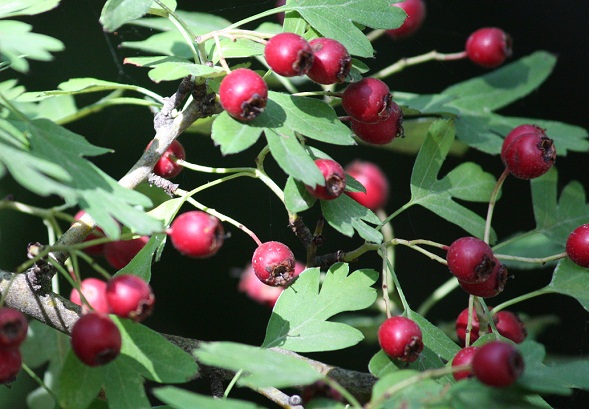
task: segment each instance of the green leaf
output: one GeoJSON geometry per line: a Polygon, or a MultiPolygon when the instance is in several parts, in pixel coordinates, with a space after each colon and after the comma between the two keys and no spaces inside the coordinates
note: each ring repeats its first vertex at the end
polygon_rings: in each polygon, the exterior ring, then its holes
{"type": "Polygon", "coordinates": [[[443,396],[444,386],[432,379],[426,379],[411,383],[399,390],[395,390],[397,384],[404,382],[413,377],[419,376],[420,372],[415,370],[407,369],[403,369],[386,375],[377,381],[373,389],[373,393],[371,398],[371,402],[385,402],[383,406],[375,405],[375,407],[415,409],[422,409],[428,406],[427,402],[434,402],[443,396]],[[397,391],[391,397],[390,390],[397,391]]]}
{"type": "Polygon", "coordinates": [[[238,384],[254,388],[273,387],[280,388],[312,383],[324,377],[308,363],[300,359],[271,350],[230,342],[215,342],[213,343],[203,343],[193,352],[199,361],[210,366],[224,368],[236,372],[241,370],[245,372],[238,378],[238,384]]]}
{"type": "Polygon", "coordinates": [[[368,225],[366,222],[377,225],[381,225],[381,220],[369,209],[366,208],[348,196],[344,194],[332,200],[320,200],[322,213],[328,223],[338,231],[347,236],[352,237],[355,229],[361,237],[370,242],[377,243],[381,243],[383,239],[382,233],[375,228],[368,225]]]}
{"type": "Polygon", "coordinates": [[[509,387],[505,388],[491,388],[473,379],[471,380],[463,380],[452,385],[445,394],[444,399],[441,403],[445,403],[453,409],[472,409],[474,401],[478,407],[483,408],[528,409],[542,409],[551,408],[545,402],[534,395],[524,395],[521,391],[516,388],[509,387]]]}
{"type": "Polygon", "coordinates": [[[165,56],[159,56],[155,57],[131,57],[125,58],[124,63],[144,67],[152,68],[147,75],[155,82],[176,80],[191,75],[198,77],[211,78],[225,75],[225,71],[220,67],[213,67],[201,64],[197,64],[187,59],[177,57],[165,56]]]}
{"type": "Polygon", "coordinates": [[[5,18],[17,16],[41,14],[54,8],[59,4],[60,0],[16,0],[14,1],[5,1],[0,6],[0,18],[5,18]]]}
{"type": "Polygon", "coordinates": [[[449,362],[460,349],[460,347],[452,340],[439,328],[417,313],[409,309],[407,316],[416,322],[419,326],[422,332],[424,345],[433,351],[438,356],[449,362]]]}
{"type": "Polygon", "coordinates": [[[288,210],[292,213],[299,213],[312,207],[316,200],[306,189],[304,184],[296,180],[291,176],[289,176],[284,189],[285,203],[288,210]]]}
{"type": "Polygon", "coordinates": [[[106,32],[113,32],[125,24],[142,17],[148,12],[152,3],[152,0],[107,0],[102,10],[101,15],[99,20],[106,32]]]}
{"type": "Polygon", "coordinates": [[[112,362],[104,366],[94,367],[85,366],[74,354],[71,349],[67,355],[61,372],[58,393],[58,398],[59,406],[64,409],[83,409],[89,406],[101,389],[103,380],[107,375],[108,369],[112,362]]]}
{"type": "MultiPolygon", "coordinates": [[[[485,172],[477,165],[473,163],[463,163],[454,169],[441,179],[438,179],[438,174],[454,139],[454,128],[451,122],[440,120],[433,123],[415,161],[411,178],[411,199],[408,205],[418,204],[430,210],[446,220],[459,226],[474,236],[482,238],[485,227],[485,219],[453,200],[454,197],[464,200],[480,202],[488,201],[496,182],[494,176],[485,172]]],[[[491,232],[491,240],[496,241],[495,233],[491,232]]]]}
{"type": "Polygon", "coordinates": [[[193,409],[197,408],[218,409],[263,409],[261,407],[249,402],[241,401],[233,399],[220,399],[202,395],[191,392],[170,386],[158,388],[153,390],[154,395],[160,400],[171,405],[176,409],[193,409]]]}
{"type": "Polygon", "coordinates": [[[262,133],[262,128],[246,126],[229,115],[224,110],[214,121],[212,127],[211,136],[215,144],[219,145],[223,155],[231,154],[240,152],[250,147],[256,143],[262,133]]]}
{"type": "Polygon", "coordinates": [[[151,409],[152,407],[146,394],[142,378],[138,376],[135,367],[131,361],[127,356],[121,355],[110,364],[103,380],[108,402],[109,409],[151,409]]]}
{"type": "Polygon", "coordinates": [[[29,324],[26,342],[23,343],[20,348],[23,359],[29,367],[34,368],[38,367],[48,361],[55,360],[61,363],[64,357],[55,351],[63,351],[69,344],[69,337],[66,335],[50,327],[35,320],[31,320],[29,324]]]}
{"type": "Polygon", "coordinates": [[[365,309],[374,303],[377,293],[372,286],[378,277],[377,271],[366,269],[358,270],[349,275],[349,265],[338,262],[328,270],[320,286],[320,271],[316,268],[307,270],[299,275],[293,284],[283,291],[270,317],[263,346],[268,348],[277,346],[287,349],[300,352],[325,351],[345,348],[356,344],[363,339],[361,332],[345,324],[327,321],[331,317],[342,312],[365,309]]]}
{"type": "Polygon", "coordinates": [[[156,233],[150,237],[149,241],[145,245],[133,258],[129,263],[114,275],[131,274],[136,275],[148,282],[151,280],[151,267],[153,263],[155,253],[162,250],[166,240],[167,236],[165,233],[156,233]]]}
{"type": "Polygon", "coordinates": [[[589,312],[589,271],[585,268],[578,266],[566,257],[559,262],[553,274],[552,280],[545,289],[548,292],[554,292],[573,297],[589,312]]]}
{"type": "MultiPolygon", "coordinates": [[[[181,10],[176,10],[175,12],[190,29],[197,35],[221,29],[231,24],[232,23],[224,18],[207,13],[181,10]]],[[[132,21],[131,24],[162,31],[173,31],[177,33],[177,28],[172,21],[166,18],[155,18],[149,17],[132,21]]]]}

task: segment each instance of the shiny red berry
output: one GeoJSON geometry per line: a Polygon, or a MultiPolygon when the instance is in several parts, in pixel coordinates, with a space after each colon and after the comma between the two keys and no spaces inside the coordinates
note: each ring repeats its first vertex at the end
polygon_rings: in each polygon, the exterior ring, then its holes
{"type": "MultiPolygon", "coordinates": [[[[468,308],[466,308],[456,317],[455,328],[456,334],[460,345],[462,346],[466,345],[467,330],[468,322],[468,308]]],[[[470,334],[470,344],[474,343],[479,337],[480,325],[477,315],[475,310],[473,308],[472,317],[471,327],[470,334]]],[[[492,327],[488,326],[486,332],[490,332],[492,327]]]]}
{"type": "Polygon", "coordinates": [[[391,101],[390,106],[390,114],[388,118],[383,121],[375,123],[366,123],[357,121],[352,118],[350,122],[352,131],[362,140],[370,144],[381,145],[390,143],[393,139],[404,136],[403,123],[403,113],[401,109],[396,103],[391,101]]]}
{"type": "Polygon", "coordinates": [[[512,42],[511,37],[502,30],[494,27],[486,27],[473,32],[468,38],[466,44],[466,52],[469,59],[478,65],[489,68],[498,66],[504,62],[512,53],[512,42]]]}
{"type": "MultiPolygon", "coordinates": [[[[259,280],[256,275],[251,264],[250,264],[241,272],[240,279],[238,286],[239,291],[245,293],[250,298],[260,304],[265,305],[271,308],[275,305],[278,298],[284,289],[282,286],[270,286],[259,280]]],[[[293,276],[293,278],[297,276],[305,269],[305,265],[301,262],[295,261],[295,266],[293,276]]]]}
{"type": "Polygon", "coordinates": [[[325,186],[317,185],[314,187],[306,186],[307,191],[315,198],[323,200],[331,200],[337,198],[343,193],[346,186],[346,176],[343,167],[336,161],[329,159],[316,159],[315,163],[323,175],[325,182],[325,186]]]}
{"type": "MultiPolygon", "coordinates": [[[[167,179],[177,176],[184,168],[171,159],[173,158],[185,160],[186,156],[185,150],[182,144],[178,141],[174,140],[158,161],[152,171],[157,175],[167,179]]],[[[148,144],[148,148],[153,142],[153,141],[148,144]]]]}
{"type": "Polygon", "coordinates": [[[567,239],[566,244],[566,251],[569,258],[576,264],[582,267],[589,268],[589,224],[584,224],[574,229],[567,239]]]}
{"type": "Polygon", "coordinates": [[[138,238],[129,240],[122,240],[106,243],[104,247],[104,256],[109,264],[115,269],[119,270],[126,266],[137,254],[145,245],[149,240],[149,236],[142,236],[138,238]]]}
{"type": "Polygon", "coordinates": [[[518,344],[523,342],[528,334],[524,324],[521,320],[518,315],[510,311],[502,310],[494,314],[493,317],[497,330],[502,336],[518,344]]]}
{"type": "Polygon", "coordinates": [[[82,310],[85,314],[90,311],[94,311],[106,313],[109,313],[109,308],[106,299],[106,289],[107,283],[102,280],[94,278],[87,278],[81,281],[79,291],[77,288],[73,288],[70,294],[70,301],[78,305],[82,305],[82,310]],[[89,305],[91,308],[87,305],[83,303],[80,295],[80,291],[89,305]]]}
{"type": "MultiPolygon", "coordinates": [[[[452,360],[451,364],[452,368],[465,365],[470,365],[475,352],[478,348],[473,346],[469,346],[461,349],[462,350],[458,351],[452,360]]],[[[460,380],[466,378],[470,378],[474,376],[471,370],[465,370],[457,371],[452,374],[455,380],[460,380]]]]}
{"type": "Polygon", "coordinates": [[[210,257],[216,254],[223,245],[225,235],[223,226],[220,220],[216,217],[202,211],[190,211],[182,214],[175,218],[170,228],[169,234],[174,248],[184,255],[195,258],[203,258],[210,257]]]}
{"type": "Polygon", "coordinates": [[[246,68],[239,68],[234,70],[222,79],[219,89],[219,96],[221,104],[228,114],[236,119],[247,121],[252,120],[262,113],[266,105],[268,96],[268,88],[263,78],[255,72],[246,68]]]}
{"type": "Polygon", "coordinates": [[[314,56],[313,64],[307,74],[309,78],[317,83],[326,85],[344,82],[350,71],[351,67],[351,57],[346,48],[338,41],[330,38],[320,37],[310,41],[314,56]]]}
{"type": "Polygon", "coordinates": [[[85,364],[89,366],[98,366],[106,364],[116,358],[120,352],[122,341],[119,329],[107,315],[95,312],[81,316],[74,325],[71,332],[71,342],[73,351],[78,358],[85,364]]]}
{"type": "Polygon", "coordinates": [[[302,37],[294,33],[288,32],[283,32],[269,39],[264,50],[264,54],[266,61],[272,70],[276,73],[283,76],[288,77],[298,76],[306,74],[312,66],[314,58],[313,51],[309,42],[302,37]]]}
{"type": "Polygon", "coordinates": [[[479,381],[487,385],[497,387],[503,387],[508,386],[514,383],[524,371],[524,361],[522,356],[515,346],[510,343],[501,341],[492,341],[481,346],[476,350],[472,359],[472,369],[475,376],[479,381]]]}
{"type": "Polygon", "coordinates": [[[13,382],[16,378],[20,371],[22,367],[22,357],[19,348],[11,348],[9,349],[0,349],[0,384],[8,384],[13,382]]]}
{"type": "Polygon", "coordinates": [[[349,84],[343,92],[341,101],[343,108],[350,117],[357,121],[369,123],[381,122],[390,116],[392,108],[392,97],[388,85],[379,79],[368,77],[354,83],[349,84]]]}
{"type": "Polygon", "coordinates": [[[464,283],[475,283],[484,281],[492,272],[496,263],[494,255],[490,246],[482,240],[474,237],[463,237],[454,241],[449,248],[446,257],[448,267],[451,273],[464,283]]]}
{"type": "Polygon", "coordinates": [[[406,0],[392,5],[401,8],[406,12],[407,16],[402,25],[395,29],[386,30],[387,35],[394,39],[399,39],[408,37],[412,35],[420,29],[426,16],[426,3],[422,0],[406,0]]]}
{"type": "Polygon", "coordinates": [[[556,150],[552,139],[548,138],[545,134],[537,132],[531,132],[522,134],[513,139],[502,155],[502,159],[506,167],[513,176],[522,179],[532,179],[540,176],[548,172],[555,162],[556,156],[556,150]]]}
{"type": "Polygon", "coordinates": [[[0,349],[10,349],[19,347],[26,338],[28,329],[28,323],[26,318],[23,313],[15,309],[7,307],[0,308],[0,349]]]}
{"type": "Polygon", "coordinates": [[[149,284],[144,280],[137,276],[129,274],[123,274],[113,277],[108,281],[106,289],[106,298],[110,312],[122,318],[128,318],[138,322],[142,321],[150,315],[153,309],[155,301],[155,297],[149,284]]]}
{"type": "Polygon", "coordinates": [[[389,184],[386,176],[380,168],[372,162],[356,160],[346,166],[345,171],[365,187],[366,192],[346,192],[347,195],[362,205],[374,211],[384,207],[388,199],[389,193],[389,184]]]}
{"type": "Polygon", "coordinates": [[[504,139],[502,146],[501,153],[501,157],[503,158],[507,149],[511,143],[519,136],[526,133],[536,133],[542,136],[546,136],[545,130],[536,125],[530,124],[522,124],[514,128],[508,133],[504,139]]]}
{"type": "Polygon", "coordinates": [[[423,349],[422,332],[416,322],[408,318],[400,316],[394,316],[384,321],[381,325],[378,331],[378,339],[380,346],[389,357],[406,362],[412,362],[416,360],[423,349]]]}
{"type": "Polygon", "coordinates": [[[294,278],[295,272],[295,261],[294,256],[290,248],[281,242],[273,241],[269,241],[258,246],[255,251],[252,258],[252,267],[257,278],[264,283],[271,286],[285,286],[294,278]]]}
{"type": "MultiPolygon", "coordinates": [[[[97,244],[92,246],[84,247],[83,251],[90,255],[95,256],[103,255],[104,249],[104,244],[97,244]]],[[[87,235],[84,241],[88,241],[98,239],[104,237],[104,233],[101,228],[96,227],[94,231],[87,235]]],[[[85,215],[85,211],[81,210],[74,215],[75,220],[79,220],[85,215]]]]}
{"type": "Polygon", "coordinates": [[[483,281],[474,283],[468,283],[458,280],[459,284],[463,290],[472,295],[487,298],[494,297],[503,291],[507,280],[508,275],[506,267],[497,260],[495,260],[496,263],[494,268],[490,275],[483,281]]]}

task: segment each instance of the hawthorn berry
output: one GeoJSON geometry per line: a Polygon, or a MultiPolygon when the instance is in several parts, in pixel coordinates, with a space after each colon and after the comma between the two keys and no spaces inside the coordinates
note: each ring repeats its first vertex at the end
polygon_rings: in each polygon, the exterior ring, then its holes
{"type": "Polygon", "coordinates": [[[0,308],[0,349],[10,349],[19,347],[25,339],[28,331],[28,323],[23,313],[15,309],[8,307],[0,308]]]}
{"type": "Polygon", "coordinates": [[[106,314],[95,312],[82,315],[74,325],[71,332],[71,343],[74,354],[85,364],[89,366],[98,366],[106,364],[116,358],[120,352],[122,341],[121,335],[117,326],[106,314]]]}
{"type": "MultiPolygon", "coordinates": [[[[240,280],[238,286],[238,290],[246,294],[250,298],[260,304],[273,308],[277,300],[284,288],[279,286],[269,286],[258,279],[251,264],[248,264],[240,274],[240,280]]],[[[294,269],[293,278],[297,276],[305,269],[305,265],[299,261],[295,261],[295,267],[294,269]]]]}
{"type": "Polygon", "coordinates": [[[346,185],[346,176],[343,167],[336,161],[329,159],[315,159],[315,163],[323,175],[325,182],[325,186],[317,185],[314,187],[306,186],[307,191],[315,198],[323,200],[331,200],[337,198],[344,192],[346,185]]]}
{"type": "Polygon", "coordinates": [[[11,348],[9,349],[0,349],[0,384],[8,384],[14,381],[19,373],[22,367],[22,356],[18,348],[11,348]]]}
{"type": "Polygon", "coordinates": [[[107,284],[105,281],[95,278],[87,278],[81,281],[79,291],[77,288],[73,288],[70,294],[70,301],[78,305],[82,306],[83,313],[86,313],[92,310],[105,313],[109,313],[109,308],[106,299],[106,290],[107,284]],[[90,310],[87,305],[82,303],[80,291],[90,306],[90,310]]]}
{"type": "Polygon", "coordinates": [[[472,369],[475,376],[479,381],[487,385],[497,387],[504,387],[513,384],[523,372],[524,368],[524,364],[523,357],[513,344],[502,341],[492,341],[479,347],[475,352],[472,358],[472,369]]]}
{"type": "Polygon", "coordinates": [[[506,167],[513,176],[522,179],[532,179],[540,176],[548,172],[555,162],[556,156],[556,150],[552,139],[548,138],[544,133],[536,132],[524,133],[514,138],[505,149],[503,154],[502,159],[506,167]]]}
{"type": "Polygon", "coordinates": [[[347,195],[362,205],[373,211],[384,207],[388,199],[389,191],[389,184],[386,176],[380,168],[372,162],[356,160],[346,166],[345,171],[365,187],[366,192],[346,192],[347,195]]]}
{"type": "MultiPolygon", "coordinates": [[[[183,170],[182,166],[171,159],[174,158],[185,160],[186,156],[185,150],[182,144],[177,140],[173,140],[173,141],[160,158],[153,168],[154,173],[159,176],[167,179],[175,177],[183,170]]],[[[148,144],[147,149],[154,142],[152,141],[148,144]]]]}
{"type": "Polygon", "coordinates": [[[566,244],[566,251],[569,258],[576,264],[582,267],[589,268],[589,224],[583,224],[573,230],[567,239],[566,244]]]}
{"type": "Polygon", "coordinates": [[[412,362],[417,359],[424,346],[422,339],[422,332],[416,322],[406,317],[400,316],[394,316],[384,321],[379,328],[378,333],[378,340],[380,346],[389,357],[406,362],[412,362]]]}
{"type": "Polygon", "coordinates": [[[272,70],[276,73],[283,76],[288,77],[298,76],[306,74],[312,66],[314,58],[313,51],[309,42],[297,34],[289,32],[284,32],[276,35],[268,40],[264,50],[264,54],[266,61],[272,70]]]}
{"type": "Polygon", "coordinates": [[[352,118],[350,122],[352,131],[361,139],[368,143],[378,145],[388,144],[395,138],[404,136],[403,124],[403,114],[401,109],[395,102],[391,101],[390,106],[390,114],[388,118],[383,121],[375,123],[368,123],[357,121],[352,118]]]}
{"type": "MultiPolygon", "coordinates": [[[[474,354],[478,348],[474,346],[471,346],[460,349],[462,350],[458,351],[452,360],[451,365],[453,368],[458,366],[469,365],[471,364],[474,354]]],[[[456,381],[466,378],[470,378],[474,376],[471,370],[463,370],[459,371],[453,372],[453,376],[456,381]]]]}
{"type": "Polygon", "coordinates": [[[472,295],[487,298],[494,297],[503,291],[508,276],[507,270],[505,266],[497,260],[495,260],[495,266],[492,272],[484,281],[473,283],[466,283],[458,280],[459,284],[463,290],[472,295]]]}
{"type": "Polygon", "coordinates": [[[524,324],[521,320],[518,315],[510,311],[502,310],[494,314],[493,318],[498,332],[504,337],[518,344],[523,342],[528,334],[524,324]]]}
{"type": "Polygon", "coordinates": [[[503,159],[508,146],[519,136],[526,133],[537,133],[542,136],[546,136],[545,130],[537,125],[529,124],[523,124],[513,128],[506,136],[503,142],[501,152],[501,156],[503,159]]]}
{"type": "Polygon", "coordinates": [[[258,74],[252,70],[245,68],[239,68],[234,70],[223,78],[220,84],[219,91],[220,102],[223,108],[235,119],[246,121],[252,120],[262,113],[266,105],[268,96],[268,88],[263,78],[258,74]]]}
{"type": "Polygon", "coordinates": [[[454,241],[450,246],[447,252],[446,258],[449,270],[459,280],[465,283],[475,283],[484,281],[492,272],[496,263],[494,255],[490,246],[482,240],[475,237],[463,237],[454,241]]]}
{"type": "Polygon", "coordinates": [[[126,266],[137,254],[145,245],[149,240],[149,236],[143,236],[129,240],[121,240],[105,243],[104,250],[104,256],[109,264],[115,269],[119,270],[126,266]]]}
{"type": "Polygon", "coordinates": [[[379,79],[368,77],[348,85],[343,92],[341,100],[343,108],[350,117],[357,121],[368,123],[375,123],[385,120],[390,116],[392,108],[391,103],[393,102],[388,85],[379,79]]]}
{"type": "MultiPolygon", "coordinates": [[[[92,246],[84,247],[83,251],[90,255],[94,256],[98,256],[103,254],[104,250],[104,244],[97,244],[92,246]]],[[[89,241],[104,237],[104,233],[102,229],[96,227],[94,232],[87,235],[84,241],[89,241]]],[[[74,220],[79,220],[84,216],[86,212],[80,209],[74,216],[74,220]]]]}
{"type": "Polygon", "coordinates": [[[395,29],[390,29],[386,31],[386,34],[393,39],[399,39],[408,37],[412,35],[420,29],[426,16],[426,3],[422,0],[405,0],[405,1],[393,4],[393,5],[402,9],[406,12],[407,16],[402,25],[395,29]]]}
{"type": "Polygon", "coordinates": [[[341,402],[345,402],[345,400],[341,393],[328,384],[323,381],[319,380],[309,385],[304,386],[301,392],[301,397],[302,401],[301,403],[307,407],[307,405],[311,406],[313,400],[322,398],[331,401],[341,402]]]}
{"type": "Polygon", "coordinates": [[[252,259],[252,267],[257,278],[264,283],[271,286],[285,286],[292,280],[295,274],[295,261],[294,256],[290,248],[281,242],[273,241],[269,241],[258,246],[254,252],[252,259]]]}
{"type": "Polygon", "coordinates": [[[319,37],[310,41],[314,56],[313,63],[307,75],[310,79],[317,83],[326,85],[344,82],[350,71],[351,67],[351,57],[346,48],[339,41],[332,39],[323,37],[319,37]]]}
{"type": "Polygon", "coordinates": [[[467,56],[470,60],[479,65],[484,67],[491,68],[498,66],[504,62],[512,53],[512,38],[502,30],[494,27],[486,27],[477,30],[468,37],[466,44],[466,50],[467,56]]]}
{"type": "Polygon", "coordinates": [[[128,274],[122,274],[114,277],[109,280],[106,287],[106,298],[110,312],[122,318],[128,318],[138,322],[142,321],[151,314],[155,301],[155,297],[149,284],[144,280],[136,275],[128,274]]]}
{"type": "Polygon", "coordinates": [[[174,248],[184,255],[195,258],[204,258],[212,256],[217,253],[223,244],[225,235],[223,226],[220,220],[216,217],[202,211],[190,211],[182,214],[175,218],[169,230],[169,234],[174,248]]]}
{"type": "MultiPolygon", "coordinates": [[[[458,338],[459,344],[462,346],[466,345],[466,341],[468,320],[468,308],[466,308],[456,317],[455,328],[456,334],[458,338]]],[[[480,325],[476,312],[473,308],[472,314],[472,318],[470,334],[470,344],[474,343],[479,337],[480,325]]],[[[486,332],[490,332],[492,327],[488,326],[486,332]]]]}

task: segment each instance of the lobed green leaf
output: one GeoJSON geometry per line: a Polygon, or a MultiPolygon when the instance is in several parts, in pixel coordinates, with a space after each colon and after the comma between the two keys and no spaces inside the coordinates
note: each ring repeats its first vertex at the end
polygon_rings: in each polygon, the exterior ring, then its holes
{"type": "Polygon", "coordinates": [[[144,16],[149,10],[153,0],[107,0],[102,9],[100,18],[99,20],[102,25],[104,30],[108,32],[113,32],[128,22],[135,20],[144,16]]]}

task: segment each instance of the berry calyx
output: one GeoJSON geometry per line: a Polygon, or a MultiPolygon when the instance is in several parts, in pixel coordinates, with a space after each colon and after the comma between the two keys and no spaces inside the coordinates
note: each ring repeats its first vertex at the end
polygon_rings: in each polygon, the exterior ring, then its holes
{"type": "Polygon", "coordinates": [[[106,299],[106,291],[107,283],[102,280],[94,278],[87,278],[81,281],[79,291],[77,288],[73,288],[70,294],[70,301],[82,307],[83,314],[93,310],[98,312],[109,313],[109,308],[106,299]],[[81,292],[88,304],[83,303],[80,294],[81,292]]]}
{"type": "Polygon", "coordinates": [[[368,77],[354,83],[349,84],[343,92],[341,101],[343,108],[350,117],[357,121],[369,123],[381,122],[390,116],[392,108],[392,97],[388,85],[379,79],[368,77]]]}
{"type": "Polygon", "coordinates": [[[254,252],[252,259],[252,267],[257,278],[264,283],[270,286],[286,286],[294,277],[295,261],[294,256],[290,248],[281,242],[273,241],[269,241],[258,246],[254,252]]]}
{"type": "Polygon", "coordinates": [[[131,274],[123,274],[113,277],[108,281],[106,289],[106,298],[110,312],[122,318],[128,318],[138,322],[142,321],[150,315],[153,309],[155,301],[154,295],[150,286],[146,281],[139,277],[131,274]]]}
{"type": "Polygon", "coordinates": [[[9,349],[0,349],[0,384],[7,384],[11,383],[15,380],[21,369],[22,365],[22,356],[18,348],[13,348],[9,349]]]}
{"type": "Polygon", "coordinates": [[[378,339],[380,346],[389,357],[406,362],[412,362],[416,360],[423,349],[422,332],[416,322],[404,316],[394,316],[384,321],[379,328],[378,333],[378,339]]]}
{"type": "Polygon", "coordinates": [[[351,57],[346,48],[338,41],[330,38],[320,37],[310,41],[314,56],[313,64],[307,74],[310,79],[317,83],[326,85],[344,82],[350,71],[351,67],[351,57]]]}
{"type": "Polygon", "coordinates": [[[323,175],[325,182],[325,186],[317,185],[314,187],[306,186],[307,191],[315,198],[323,200],[331,200],[337,198],[343,193],[346,186],[346,176],[343,167],[336,161],[329,159],[315,159],[315,163],[323,175]]]}
{"type": "Polygon", "coordinates": [[[475,283],[468,283],[458,280],[460,287],[469,294],[485,298],[493,297],[502,292],[507,280],[507,268],[496,259],[495,260],[496,264],[490,275],[483,281],[475,283]]]}
{"type": "MultiPolygon", "coordinates": [[[[260,304],[273,308],[278,298],[284,289],[283,287],[269,286],[258,279],[251,264],[248,264],[241,273],[238,288],[239,291],[245,293],[250,298],[260,304]]],[[[305,269],[305,265],[299,261],[295,261],[295,266],[293,276],[293,278],[297,276],[305,269]]]]}
{"type": "Polygon", "coordinates": [[[566,251],[569,258],[576,264],[582,267],[589,268],[589,224],[584,224],[574,229],[568,237],[566,243],[566,251]]]}
{"type": "Polygon", "coordinates": [[[283,76],[288,77],[298,76],[306,74],[312,66],[314,58],[313,51],[309,42],[302,37],[294,33],[288,32],[283,32],[269,39],[264,50],[264,54],[266,61],[272,70],[276,73],[283,76]]]}
{"type": "Polygon", "coordinates": [[[107,315],[95,312],[81,316],[74,325],[71,332],[71,342],[73,351],[78,358],[85,364],[89,366],[100,366],[112,361],[119,355],[122,342],[121,334],[117,326],[107,315]]]}
{"type": "MultiPolygon", "coordinates": [[[[470,346],[460,349],[462,350],[458,351],[452,360],[451,364],[452,368],[465,365],[470,365],[472,361],[474,354],[478,348],[474,346],[470,346]]],[[[451,373],[456,381],[467,378],[470,378],[474,376],[472,370],[462,370],[451,373]]]]}
{"type": "Polygon", "coordinates": [[[380,168],[372,162],[356,160],[346,166],[345,171],[365,187],[366,192],[346,192],[347,195],[362,205],[373,211],[384,207],[388,199],[389,193],[389,184],[386,176],[380,168]]]}
{"type": "Polygon", "coordinates": [[[145,245],[149,240],[149,236],[141,236],[141,237],[129,240],[119,240],[111,242],[105,244],[104,249],[104,256],[109,264],[115,269],[119,270],[126,266],[137,254],[145,245]]]}
{"type": "MultiPolygon", "coordinates": [[[[174,140],[166,150],[155,165],[152,171],[157,175],[167,179],[175,177],[183,170],[182,166],[175,162],[172,158],[184,160],[186,156],[185,150],[182,144],[178,140],[174,140]]],[[[152,141],[148,144],[147,149],[154,142],[152,141]]]]}
{"type": "MultiPolygon", "coordinates": [[[[83,251],[90,255],[95,256],[103,255],[104,249],[104,244],[95,244],[97,245],[88,246],[83,248],[83,251]]],[[[100,238],[105,237],[104,233],[101,228],[96,227],[94,232],[88,234],[84,240],[84,242],[94,240],[100,238]]],[[[84,216],[86,212],[80,209],[74,216],[74,220],[79,220],[84,216]]]]}
{"type": "Polygon", "coordinates": [[[405,1],[393,4],[393,5],[402,9],[406,12],[407,16],[402,25],[395,29],[390,29],[386,31],[386,34],[393,39],[399,39],[408,37],[412,35],[420,29],[426,16],[426,3],[422,0],[405,0],[405,1]]]}
{"type": "Polygon", "coordinates": [[[223,226],[220,220],[216,217],[202,211],[190,211],[182,214],[175,218],[170,228],[169,233],[174,248],[184,255],[195,258],[203,258],[210,257],[217,253],[224,243],[225,234],[223,226]]]}
{"type": "Polygon", "coordinates": [[[526,133],[536,133],[542,136],[546,136],[545,130],[536,125],[530,124],[523,124],[513,128],[505,137],[502,146],[501,153],[501,157],[503,158],[507,149],[512,142],[518,137],[526,133]]]}
{"type": "Polygon", "coordinates": [[[536,132],[531,132],[522,134],[513,139],[504,151],[502,159],[506,167],[513,176],[522,179],[532,179],[540,176],[546,173],[554,164],[556,157],[556,150],[552,139],[548,138],[544,133],[536,132]]]}
{"type": "Polygon", "coordinates": [[[496,264],[494,255],[490,246],[482,240],[475,237],[463,237],[454,241],[450,246],[447,253],[446,258],[450,272],[464,283],[475,283],[483,281],[491,274],[496,264]]]}
{"type": "Polygon", "coordinates": [[[0,308],[0,349],[10,349],[19,347],[25,339],[28,331],[28,323],[23,313],[15,309],[7,307],[0,308]]]}
{"type": "Polygon", "coordinates": [[[219,91],[220,102],[223,108],[234,118],[239,120],[248,121],[252,120],[264,111],[267,102],[268,94],[268,89],[267,85],[261,76],[252,70],[245,68],[237,68],[223,78],[220,84],[219,91]]]}
{"type": "Polygon", "coordinates": [[[510,343],[501,341],[492,341],[479,347],[475,352],[472,358],[472,369],[474,374],[479,381],[487,385],[497,387],[503,387],[508,386],[514,383],[524,371],[524,362],[522,356],[515,346],[510,343]]]}
{"type": "Polygon", "coordinates": [[[357,121],[352,118],[350,122],[352,131],[361,139],[369,144],[382,145],[390,143],[393,139],[404,136],[403,123],[403,114],[401,109],[395,102],[391,101],[390,106],[390,114],[388,118],[383,121],[374,123],[368,123],[357,121]]]}
{"type": "Polygon", "coordinates": [[[512,38],[502,30],[494,27],[487,27],[476,30],[468,38],[466,44],[466,50],[467,56],[470,60],[479,65],[484,67],[491,68],[501,65],[512,53],[512,38]]]}

